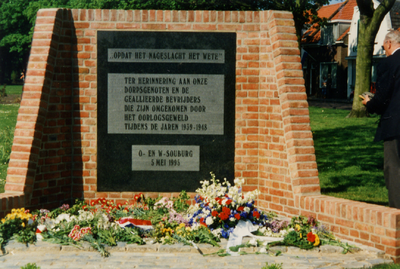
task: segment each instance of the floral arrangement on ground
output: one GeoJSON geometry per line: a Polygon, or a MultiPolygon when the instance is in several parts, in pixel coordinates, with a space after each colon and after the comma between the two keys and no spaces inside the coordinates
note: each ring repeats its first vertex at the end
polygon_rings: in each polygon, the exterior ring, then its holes
{"type": "Polygon", "coordinates": [[[343,247],[345,253],[352,250],[352,246],[343,243],[338,240],[312,217],[306,218],[302,216],[292,218],[291,221],[279,220],[274,212],[265,213],[255,207],[255,200],[260,191],[241,192],[244,179],[234,179],[234,185],[225,180],[221,182],[211,173],[212,179],[201,181],[202,187],[196,190],[195,205],[189,206],[189,196],[183,190],[177,198],[158,197],[157,199],[147,198],[141,193],[134,196],[133,201],[127,201],[123,204],[115,204],[111,201],[104,198],[87,201],[78,201],[72,206],[65,204],[59,208],[52,210],[42,209],[31,212],[22,208],[13,210],[0,221],[0,243],[3,250],[9,239],[15,239],[19,242],[26,243],[34,243],[39,240],[82,248],[83,242],[87,242],[103,256],[108,256],[105,246],[116,246],[118,242],[125,242],[129,244],[140,244],[152,243],[172,244],[179,242],[197,247],[196,243],[207,243],[217,247],[222,238],[229,239],[230,234],[234,233],[239,224],[250,225],[253,238],[248,243],[230,247],[227,252],[222,249],[216,253],[222,256],[227,255],[231,252],[238,252],[241,247],[252,246],[260,247],[259,253],[267,253],[269,247],[278,245],[295,246],[304,249],[310,249],[326,244],[337,245],[343,247]],[[262,239],[273,237],[278,238],[272,242],[267,242],[262,239]]]}

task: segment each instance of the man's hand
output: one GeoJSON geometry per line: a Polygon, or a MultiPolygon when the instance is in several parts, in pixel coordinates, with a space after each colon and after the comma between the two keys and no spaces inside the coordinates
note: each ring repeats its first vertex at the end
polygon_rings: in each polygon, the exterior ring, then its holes
{"type": "Polygon", "coordinates": [[[364,98],[362,102],[363,105],[366,105],[370,100],[369,96],[367,95],[366,95],[362,97],[364,97],[364,98]]]}

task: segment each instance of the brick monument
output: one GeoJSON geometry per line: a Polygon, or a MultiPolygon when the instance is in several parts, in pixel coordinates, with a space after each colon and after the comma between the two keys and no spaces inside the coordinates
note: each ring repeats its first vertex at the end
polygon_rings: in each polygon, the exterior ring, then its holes
{"type": "MultiPolygon", "coordinates": [[[[129,161],[129,173],[120,175],[119,183],[127,177],[157,178],[158,172],[151,168],[151,162],[142,158],[141,152],[179,152],[192,156],[185,168],[198,177],[211,166],[201,166],[204,159],[202,153],[207,136],[220,135],[226,132],[216,128],[209,130],[213,119],[220,119],[226,131],[232,128],[233,140],[226,139],[228,152],[232,141],[232,153],[219,167],[232,163],[232,176],[245,178],[245,191],[257,188],[262,192],[256,203],[263,210],[274,211],[283,216],[311,215],[340,237],[384,250],[396,261],[400,261],[400,210],[321,195],[305,90],[297,40],[292,16],[289,12],[267,11],[254,12],[224,11],[97,10],[43,9],[38,12],[21,104],[15,134],[4,193],[0,195],[2,216],[15,207],[52,208],[80,197],[87,200],[102,197],[121,202],[131,199],[139,191],[146,190],[145,195],[155,197],[159,195],[172,196],[178,192],[165,189],[150,191],[148,186],[140,187],[140,181],[125,190],[123,184],[117,188],[101,183],[111,178],[100,179],[107,161],[107,152],[98,152],[98,141],[110,134],[111,140],[103,140],[105,145],[112,145],[116,140],[132,139],[130,148],[124,156],[132,155],[133,163],[129,161]],[[229,109],[222,110],[204,95],[200,99],[205,102],[201,107],[213,108],[211,116],[200,116],[186,125],[174,122],[163,127],[169,132],[179,132],[183,138],[205,135],[192,145],[189,140],[182,145],[174,141],[136,140],[132,135],[146,139],[145,123],[151,131],[151,121],[155,116],[149,112],[140,126],[125,122],[139,116],[127,116],[122,120],[101,106],[115,104],[115,110],[122,109],[118,101],[108,101],[104,91],[112,89],[103,83],[105,76],[120,83],[133,83],[141,78],[152,79],[153,71],[145,60],[127,63],[125,70],[114,71],[109,52],[118,47],[109,47],[98,55],[103,45],[98,43],[100,32],[135,35],[143,33],[142,41],[135,44],[147,43],[146,37],[164,35],[174,31],[185,37],[202,33],[212,35],[230,34],[236,36],[234,55],[234,75],[210,71],[222,63],[185,63],[187,68],[182,68],[175,62],[165,63],[174,70],[164,80],[183,79],[183,72],[196,81],[213,81],[210,89],[199,85],[199,91],[208,90],[214,95],[221,89],[232,94],[234,106],[232,125],[224,116],[230,114],[229,109]],[[120,123],[120,134],[111,134],[112,130],[104,127],[105,121],[120,123]],[[142,65],[144,76],[128,76],[137,65],[142,65]],[[203,64],[206,75],[198,77],[196,69],[203,64]],[[221,76],[234,77],[233,87],[221,76]],[[105,71],[100,70],[106,61],[111,67],[105,71]],[[135,166],[135,162],[143,160],[143,165],[135,166]],[[195,129],[188,137],[190,126],[195,129]],[[138,175],[133,171],[142,170],[138,175]]],[[[200,46],[183,44],[180,52],[194,55],[205,46],[207,51],[222,57],[219,41],[209,48],[206,42],[200,46]]],[[[139,45],[125,46],[124,57],[138,52],[139,45]]],[[[170,159],[166,157],[159,161],[159,166],[177,165],[177,159],[170,159]]],[[[168,42],[162,42],[157,48],[169,53],[168,42]]],[[[110,152],[110,158],[118,158],[118,154],[110,152]]],[[[121,84],[114,91],[119,91],[125,86],[121,84]]],[[[222,148],[218,141],[213,148],[222,148]]],[[[155,178],[154,184],[163,184],[155,178]]],[[[157,135],[155,129],[149,135],[157,135]]],[[[176,120],[185,119],[186,114],[176,120]]],[[[221,167],[220,171],[230,170],[221,167]]],[[[180,54],[172,57],[184,57],[180,54]]]]}

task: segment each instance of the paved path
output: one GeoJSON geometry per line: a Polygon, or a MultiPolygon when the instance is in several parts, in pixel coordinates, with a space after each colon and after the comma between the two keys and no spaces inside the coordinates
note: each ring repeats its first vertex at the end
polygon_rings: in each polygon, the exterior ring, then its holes
{"type": "MultiPolygon", "coordinates": [[[[86,250],[76,251],[76,248],[69,246],[62,246],[45,242],[39,242],[28,247],[15,242],[10,242],[5,248],[7,253],[0,257],[0,268],[4,269],[13,268],[19,269],[29,263],[35,263],[43,269],[72,268],[76,269],[83,268],[110,268],[115,269],[122,268],[126,269],[131,268],[177,268],[186,269],[190,268],[209,269],[213,268],[217,269],[234,268],[261,269],[268,261],[269,265],[274,263],[282,264],[284,269],[305,268],[335,269],[348,268],[371,268],[375,265],[387,263],[392,263],[392,261],[384,258],[384,252],[372,248],[356,245],[362,248],[356,254],[341,254],[342,248],[331,246],[323,246],[316,250],[305,251],[292,247],[275,247],[274,251],[283,251],[278,257],[271,254],[257,254],[251,253],[258,250],[254,248],[243,249],[250,254],[246,255],[221,257],[215,255],[203,256],[192,247],[179,244],[168,246],[154,244],[141,246],[121,243],[116,247],[109,248],[111,256],[107,258],[102,258],[99,253],[86,246],[86,250]]],[[[206,245],[200,245],[200,249],[205,253],[212,253],[219,249],[206,245]]],[[[227,244],[223,241],[222,245],[227,244]]]]}

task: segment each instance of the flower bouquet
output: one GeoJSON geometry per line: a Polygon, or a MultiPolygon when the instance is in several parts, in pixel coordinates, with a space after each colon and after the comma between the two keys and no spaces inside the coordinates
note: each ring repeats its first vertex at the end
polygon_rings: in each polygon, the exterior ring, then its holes
{"type": "MultiPolygon", "coordinates": [[[[235,230],[239,232],[241,224],[245,223],[251,227],[251,235],[282,237],[281,241],[269,243],[269,246],[278,245],[296,246],[305,249],[309,249],[324,244],[338,245],[344,247],[345,251],[351,250],[351,246],[341,243],[328,231],[321,226],[312,218],[294,217],[290,223],[284,220],[278,220],[275,215],[270,213],[266,214],[255,207],[255,199],[259,193],[258,189],[243,193],[242,188],[245,179],[234,179],[234,185],[225,180],[221,182],[211,173],[211,179],[202,181],[201,188],[196,190],[195,204],[189,207],[189,197],[184,190],[175,198],[160,197],[156,199],[146,198],[140,193],[135,195],[133,200],[120,204],[116,204],[105,198],[100,198],[89,201],[78,201],[71,207],[65,204],[51,211],[44,209],[37,210],[31,213],[23,208],[15,209],[0,222],[0,243],[2,248],[13,236],[20,242],[27,243],[33,243],[39,238],[45,241],[82,248],[88,243],[100,252],[102,256],[108,256],[105,246],[115,246],[119,242],[125,242],[129,244],[145,244],[146,240],[166,244],[181,242],[192,245],[196,247],[195,243],[207,243],[217,247],[221,238],[228,238],[235,230]]],[[[253,239],[257,246],[263,246],[266,252],[267,243],[257,242],[253,239]]],[[[241,246],[236,245],[237,250],[241,246]]]]}
{"type": "Polygon", "coordinates": [[[201,181],[203,187],[196,190],[198,194],[195,198],[196,204],[189,208],[189,225],[201,225],[210,229],[214,235],[226,238],[232,233],[234,228],[240,220],[249,220],[253,223],[261,227],[265,225],[267,220],[267,216],[257,209],[254,204],[256,196],[260,193],[256,190],[245,193],[241,192],[244,179],[235,179],[233,187],[228,181],[224,180],[221,184],[212,172],[211,184],[209,181],[201,181]]]}

